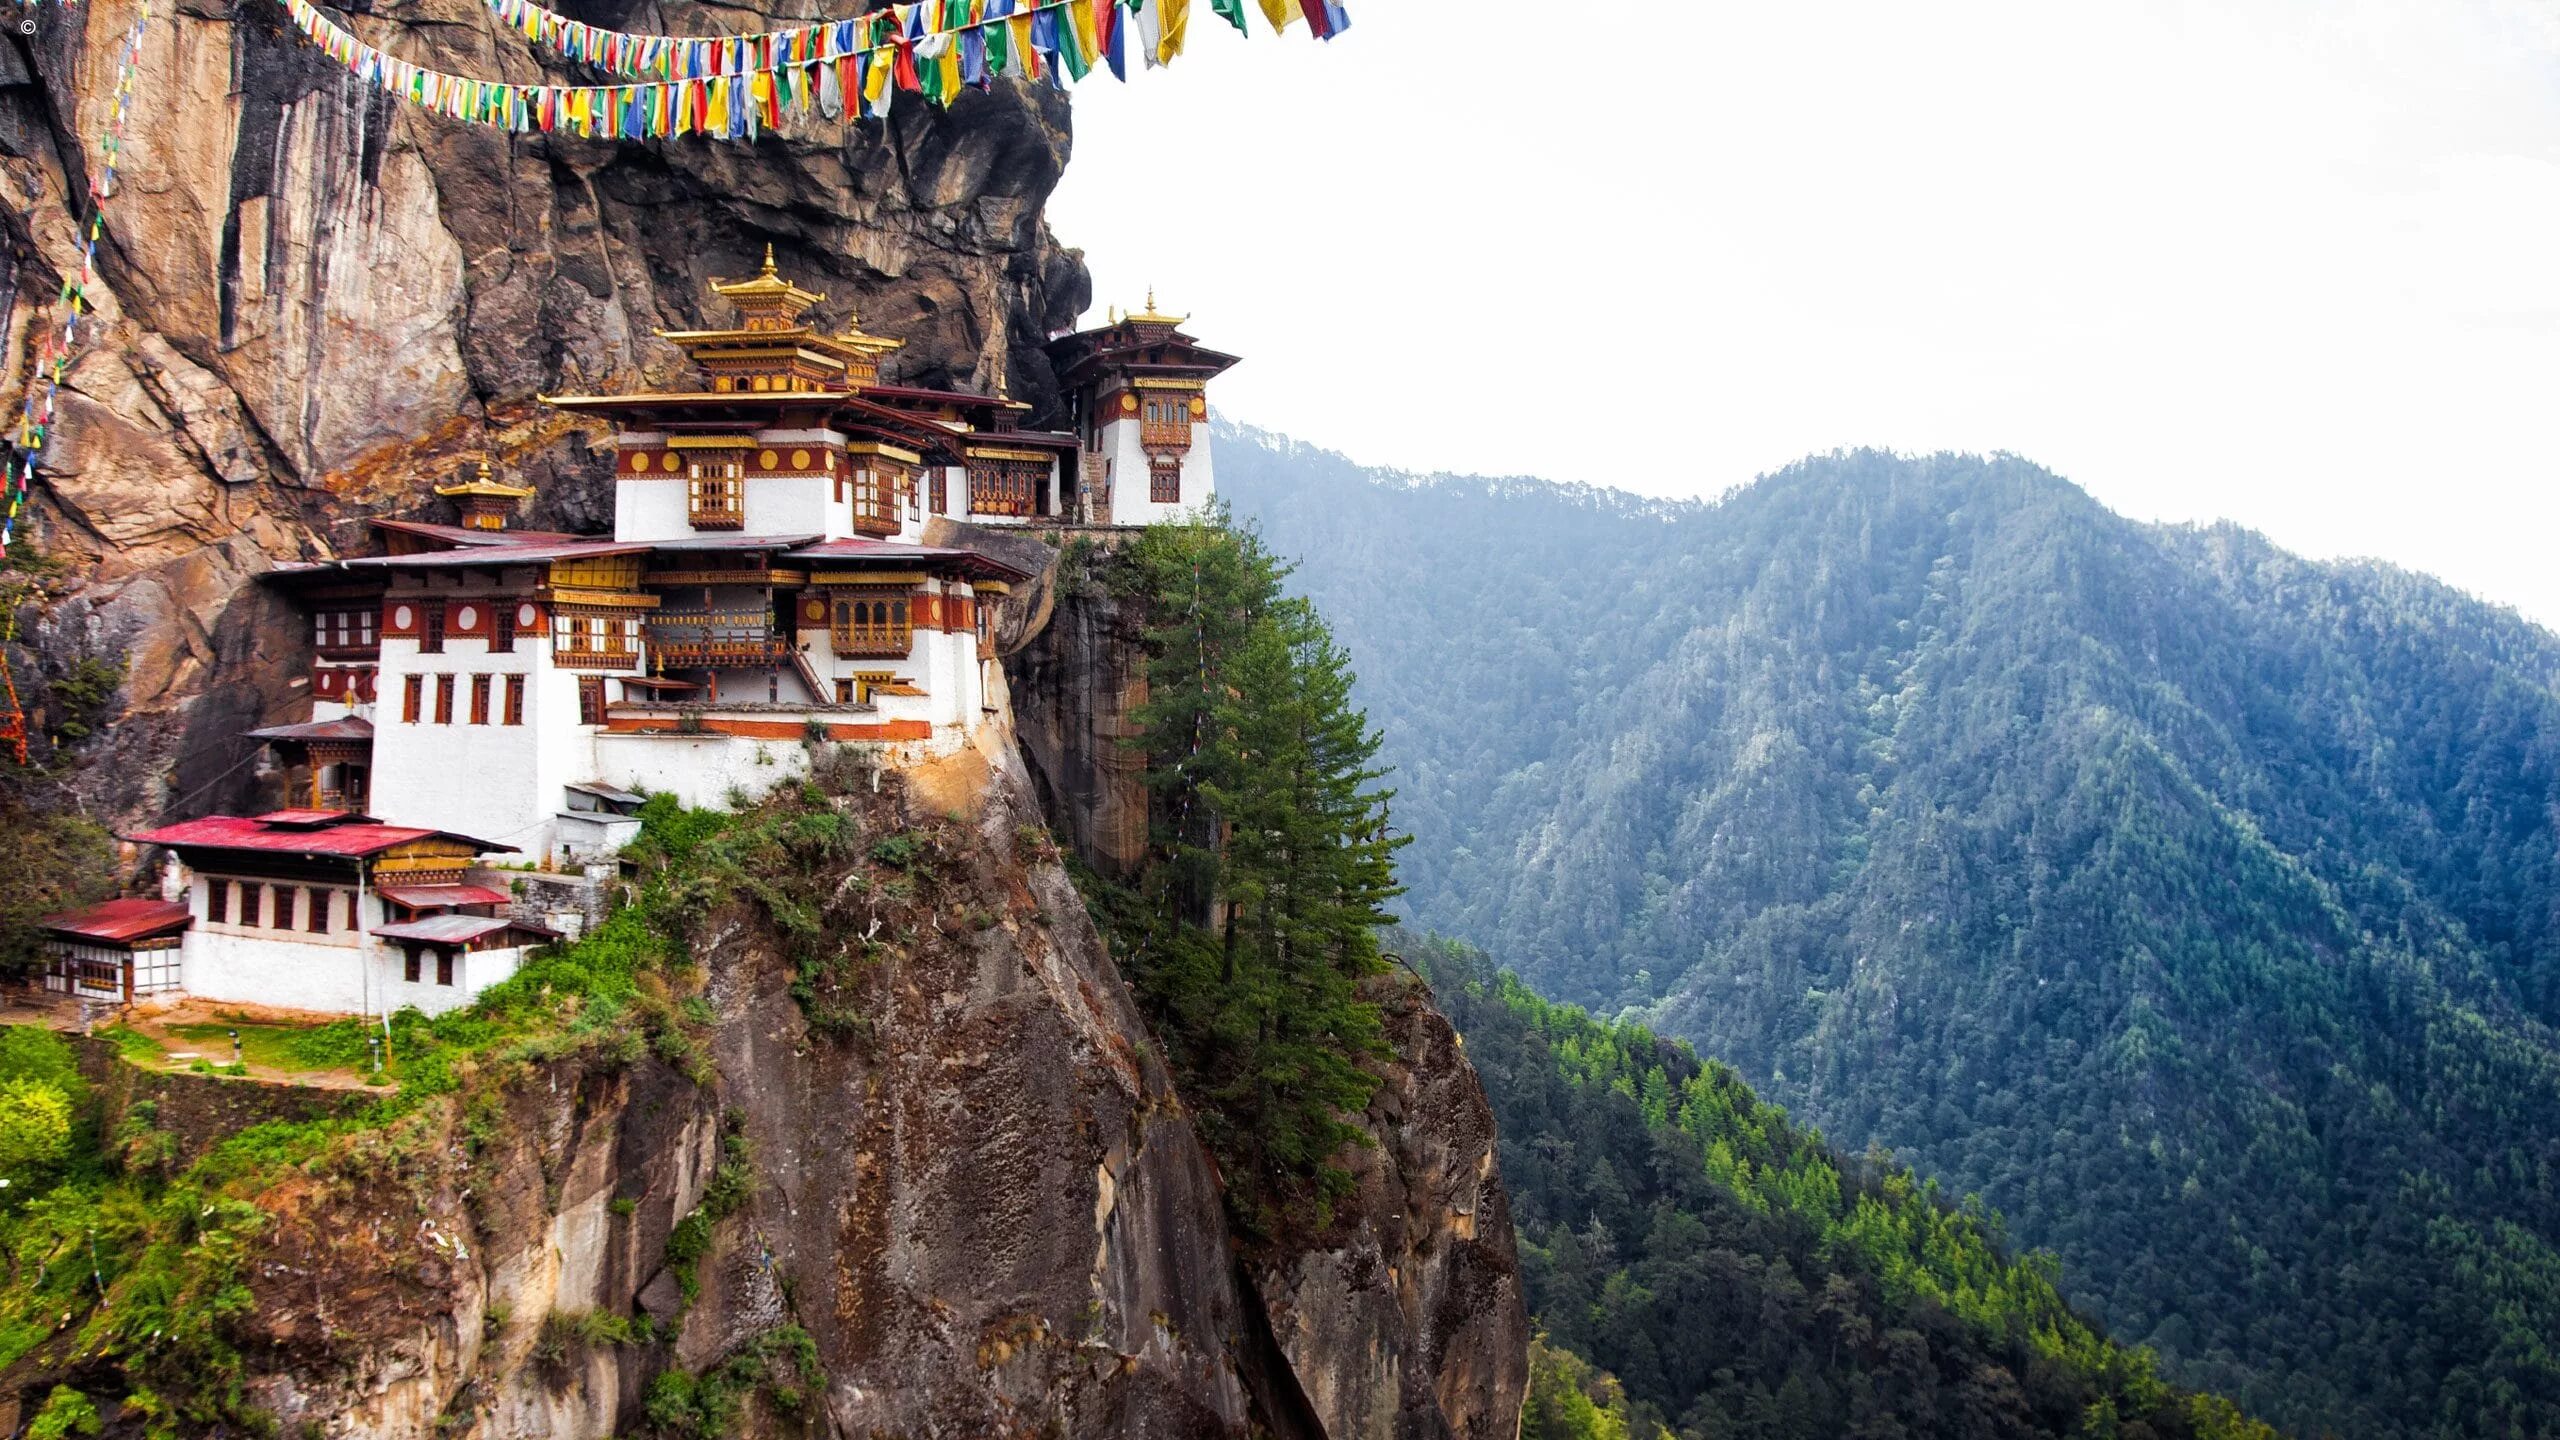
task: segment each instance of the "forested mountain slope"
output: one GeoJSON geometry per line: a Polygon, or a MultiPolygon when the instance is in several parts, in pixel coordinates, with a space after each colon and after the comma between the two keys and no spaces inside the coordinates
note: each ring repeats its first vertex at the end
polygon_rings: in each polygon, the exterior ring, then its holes
{"type": "Polygon", "coordinates": [[[1498,1117],[1502,1164],[1519,1217],[1523,1271],[1552,1348],[1531,1407],[1532,1440],[1611,1434],[1591,1408],[1614,1408],[1630,1440],[1783,1440],[2132,1435],[2158,1440],[2273,1440],[2221,1397],[2178,1393],[2155,1378],[2150,1355],[2121,1347],[2068,1310],[2046,1262],[2009,1255],[1989,1222],[1877,1154],[1849,1161],[1754,1095],[1731,1070],[1642,1029],[1543,1001],[1477,951],[1445,941],[1405,936],[1404,953],[1431,977],[1437,1002],[1459,1028],[1498,1117]],[[1576,1358],[1595,1362],[1624,1388],[1619,1398],[1574,1372],[1576,1358]],[[1560,1391],[1597,1389],[1604,1405],[1584,1408],[1560,1391]]]}
{"type": "Polygon", "coordinates": [[[1414,918],[1491,947],[1551,997],[1645,1012],[1856,1150],[1872,1142],[2004,1211],[2019,1239],[2057,1251],[2076,1300],[2127,1338],[2155,1342],[2181,1380],[2223,1390],[2291,1428],[2369,1435],[2560,1435],[2560,947],[2554,813],[2560,810],[2560,641],[2510,614],[2388,567],[2306,563],[2241,530],[2148,527],[2112,515],[2068,483],[2018,459],[1845,453],[1803,462],[1712,505],[1664,506],[1533,482],[1383,477],[1284,441],[1228,432],[1220,480],[1334,622],[1361,675],[1360,699],[1387,734],[1414,918]]]}

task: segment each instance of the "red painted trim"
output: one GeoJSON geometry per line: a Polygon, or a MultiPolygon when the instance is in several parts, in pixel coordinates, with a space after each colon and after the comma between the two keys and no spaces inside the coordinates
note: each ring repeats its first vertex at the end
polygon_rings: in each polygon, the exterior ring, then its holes
{"type": "MultiPolygon", "coordinates": [[[[931,739],[932,724],[918,719],[867,723],[829,723],[827,729],[830,740],[894,742],[931,739]]],[[[699,732],[747,738],[791,740],[805,737],[808,727],[800,722],[751,720],[704,717],[699,732]]],[[[679,733],[670,721],[630,716],[608,716],[607,733],[679,733]]]]}

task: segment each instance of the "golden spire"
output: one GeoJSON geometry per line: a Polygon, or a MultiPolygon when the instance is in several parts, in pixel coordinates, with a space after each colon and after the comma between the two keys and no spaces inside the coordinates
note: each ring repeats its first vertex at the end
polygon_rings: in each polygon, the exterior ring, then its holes
{"type": "Polygon", "coordinates": [[[535,494],[535,487],[504,484],[495,479],[489,460],[485,457],[479,460],[474,478],[434,487],[440,497],[459,497],[478,496],[514,500],[535,494]]]}
{"type": "Polygon", "coordinates": [[[1151,283],[1147,289],[1146,310],[1142,313],[1131,313],[1123,317],[1132,322],[1174,325],[1185,322],[1190,318],[1188,314],[1177,316],[1159,313],[1156,307],[1156,292],[1151,283]]]}
{"type": "Polygon", "coordinates": [[[773,246],[768,242],[759,273],[750,279],[730,282],[714,281],[710,287],[713,293],[732,302],[740,313],[742,328],[753,330],[789,329],[797,324],[802,314],[825,299],[824,293],[805,291],[779,275],[773,246]]]}
{"type": "Polygon", "coordinates": [[[434,487],[438,496],[456,500],[462,524],[472,529],[503,530],[516,503],[534,494],[534,487],[505,484],[495,478],[489,461],[485,456],[479,460],[474,478],[434,487]]]}

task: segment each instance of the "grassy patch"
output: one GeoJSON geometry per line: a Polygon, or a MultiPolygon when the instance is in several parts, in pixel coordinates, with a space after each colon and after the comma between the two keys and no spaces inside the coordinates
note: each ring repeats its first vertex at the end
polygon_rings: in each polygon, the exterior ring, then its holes
{"type": "MultiPolygon", "coordinates": [[[[653,1051],[695,1058],[704,1050],[686,1031],[699,1015],[679,1002],[700,988],[701,972],[674,937],[730,893],[709,851],[740,817],[682,810],[663,797],[643,809],[640,894],[580,942],[536,957],[470,1007],[433,1017],[406,1010],[391,1019],[389,1076],[400,1088],[352,1115],[259,1125],[239,1132],[174,1176],[142,1125],[125,1146],[103,1144],[56,1184],[0,1211],[0,1368],[44,1350],[93,1377],[121,1371],[128,1405],[144,1397],[153,1436],[202,1433],[216,1426],[262,1434],[269,1423],[248,1404],[234,1323],[256,1303],[247,1279],[257,1239],[273,1222],[262,1200],[280,1183],[304,1178],[331,1187],[413,1173],[452,1132],[477,1147],[498,1139],[496,1101],[505,1084],[545,1061],[574,1058],[610,1065],[638,1062],[653,1051]]],[[[216,1021],[176,1031],[211,1062],[228,1065],[230,1030],[238,1027],[246,1059],[285,1070],[363,1067],[368,1026],[353,1020],[308,1027],[216,1021]]],[[[104,1032],[128,1058],[162,1068],[169,1057],[151,1038],[117,1026],[104,1032]]],[[[713,1188],[733,1209],[753,1182],[750,1168],[713,1188]]],[[[723,1172],[744,1162],[724,1152],[723,1172]]]]}
{"type": "Polygon", "coordinates": [[[284,1071],[360,1071],[367,1067],[366,1026],[352,1019],[323,1025],[295,1025],[228,1020],[168,1027],[169,1034],[218,1064],[229,1061],[232,1032],[237,1031],[241,1059],[250,1065],[284,1071]]]}

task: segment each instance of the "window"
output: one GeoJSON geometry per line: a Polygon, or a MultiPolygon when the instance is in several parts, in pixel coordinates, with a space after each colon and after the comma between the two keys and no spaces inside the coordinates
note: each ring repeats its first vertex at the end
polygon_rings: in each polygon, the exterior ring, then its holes
{"type": "Polygon", "coordinates": [[[1177,504],[1181,502],[1181,473],[1178,466],[1158,463],[1150,468],[1150,501],[1159,504],[1177,504]]]}
{"type": "Polygon", "coordinates": [[[279,885],[272,887],[274,908],[272,927],[280,930],[292,930],[295,926],[294,910],[297,892],[294,887],[279,885]]]}
{"type": "Polygon", "coordinates": [[[994,627],[994,608],[989,602],[989,597],[979,596],[969,601],[972,611],[975,637],[981,656],[992,650],[994,627]]]}
{"type": "Polygon", "coordinates": [[[501,601],[493,607],[489,647],[490,653],[512,653],[515,648],[517,618],[515,605],[501,601]]]}
{"type": "Polygon", "coordinates": [[[318,649],[334,652],[371,652],[375,646],[374,631],[375,613],[369,610],[313,611],[314,641],[318,649]]]}
{"type": "Polygon", "coordinates": [[[605,700],[604,683],[602,677],[586,676],[579,679],[579,723],[583,725],[599,725],[605,723],[605,700]]]}
{"type": "Polygon", "coordinates": [[[452,674],[440,674],[436,678],[435,724],[450,725],[453,721],[457,677],[452,674]]]}
{"type": "Polygon", "coordinates": [[[207,897],[206,917],[209,923],[228,923],[231,881],[213,878],[207,882],[207,897]]]}
{"type": "Polygon", "coordinates": [[[979,457],[971,460],[967,468],[967,505],[971,513],[978,514],[1027,517],[1042,513],[1048,496],[1050,473],[1047,463],[979,457]]]}
{"type": "Polygon", "coordinates": [[[948,514],[948,491],[947,468],[937,467],[931,473],[931,510],[937,514],[948,514]]]}
{"type": "Polygon", "coordinates": [[[441,986],[451,986],[454,982],[454,953],[449,949],[439,948],[436,953],[436,983],[441,986]]]}
{"type": "Polygon", "coordinates": [[[853,476],[854,527],[862,534],[881,536],[895,534],[899,523],[898,508],[902,494],[907,487],[905,470],[901,464],[884,456],[865,456],[853,476]]]}
{"type": "Polygon", "coordinates": [[[445,646],[446,609],[443,601],[426,601],[421,603],[422,625],[419,646],[420,653],[443,653],[445,646]]]}
{"type": "Polygon", "coordinates": [[[867,587],[835,599],[830,639],[836,655],[908,655],[911,645],[910,597],[907,591],[867,587]]]}
{"type": "Polygon", "coordinates": [[[737,529],[743,526],[743,464],[735,459],[704,459],[693,464],[687,473],[689,521],[696,529],[737,529]]]}
{"type": "Polygon", "coordinates": [[[847,679],[839,679],[834,682],[836,704],[849,705],[854,701],[854,681],[847,679]]]}
{"type": "Polygon", "coordinates": [[[413,674],[405,677],[402,718],[404,723],[417,724],[422,716],[424,676],[413,674]]]}
{"type": "Polygon", "coordinates": [[[263,928],[266,923],[264,916],[265,886],[257,883],[242,882],[241,925],[252,928],[263,928]]]}
{"type": "Polygon", "coordinates": [[[505,680],[503,723],[509,726],[521,726],[524,719],[525,679],[524,675],[508,675],[505,680]]]}
{"type": "Polygon", "coordinates": [[[404,947],[404,962],[403,979],[409,983],[418,983],[421,978],[421,961],[420,950],[414,946],[404,947]]]}
{"type": "Polygon", "coordinates": [[[311,886],[305,890],[305,927],[310,933],[325,934],[330,932],[330,913],[333,897],[333,891],[311,886]]]}
{"type": "Polygon", "coordinates": [[[474,674],[471,678],[470,707],[470,723],[477,725],[487,725],[490,721],[490,707],[492,688],[491,675],[485,674],[474,674]]]}

